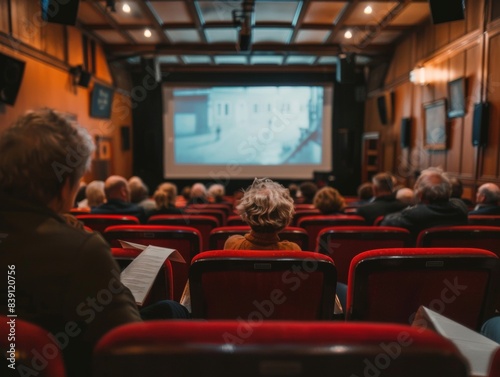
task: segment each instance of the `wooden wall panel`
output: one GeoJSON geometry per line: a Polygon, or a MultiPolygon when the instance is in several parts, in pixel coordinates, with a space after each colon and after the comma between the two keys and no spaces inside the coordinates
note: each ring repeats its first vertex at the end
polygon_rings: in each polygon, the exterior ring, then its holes
{"type": "MultiPolygon", "coordinates": [[[[489,0],[466,0],[466,14],[467,32],[470,32],[476,30],[481,27],[482,22],[483,18],[483,3],[489,0]]],[[[462,20],[457,22],[463,22],[462,20]]],[[[493,0],[491,1],[497,1],[493,0]]]]}
{"type": "Polygon", "coordinates": [[[68,59],[68,65],[73,66],[82,65],[83,63],[82,35],[82,33],[77,29],[73,27],[67,27],[68,59]]]}
{"type": "Polygon", "coordinates": [[[66,54],[65,51],[66,47],[65,34],[65,26],[57,24],[50,23],[46,23],[40,30],[41,38],[41,50],[50,55],[64,62],[66,54]]]}
{"type": "Polygon", "coordinates": [[[40,6],[38,1],[11,1],[12,18],[12,31],[13,37],[35,48],[40,50],[42,49],[41,38],[41,28],[47,24],[40,19],[40,6]]]}
{"type": "Polygon", "coordinates": [[[97,46],[96,47],[96,69],[95,76],[99,79],[100,79],[109,83],[113,83],[113,79],[110,72],[105,53],[101,46],[99,45],[97,46]]]}
{"type": "Polygon", "coordinates": [[[466,27],[467,27],[465,19],[461,21],[457,21],[451,22],[449,23],[450,35],[450,41],[453,41],[463,36],[467,33],[466,27]]]}
{"type": "Polygon", "coordinates": [[[442,24],[437,24],[434,29],[435,35],[434,42],[435,40],[434,49],[435,50],[436,50],[443,47],[449,43],[450,41],[450,23],[444,23],[442,24]]]}
{"type": "Polygon", "coordinates": [[[8,0],[0,0],[0,31],[5,33],[9,33],[8,9],[8,0]]]}

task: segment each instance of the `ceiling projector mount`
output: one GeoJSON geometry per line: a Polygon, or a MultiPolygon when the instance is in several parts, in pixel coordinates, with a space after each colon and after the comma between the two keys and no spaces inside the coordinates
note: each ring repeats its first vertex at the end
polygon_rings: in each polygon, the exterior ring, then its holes
{"type": "Polygon", "coordinates": [[[233,24],[237,27],[239,31],[239,35],[237,47],[239,51],[250,51],[251,47],[252,31],[253,20],[254,16],[254,12],[255,0],[244,0],[242,3],[242,8],[238,10],[232,10],[233,24]]]}

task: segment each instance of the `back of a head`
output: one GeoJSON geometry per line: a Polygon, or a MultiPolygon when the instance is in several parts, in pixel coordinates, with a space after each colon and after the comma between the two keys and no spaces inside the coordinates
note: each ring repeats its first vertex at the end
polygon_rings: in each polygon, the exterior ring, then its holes
{"type": "Polygon", "coordinates": [[[368,200],[372,198],[374,194],[373,189],[373,184],[370,182],[365,182],[359,186],[357,190],[357,194],[360,200],[368,200]]]}
{"type": "Polygon", "coordinates": [[[200,183],[196,183],[191,187],[190,196],[192,198],[205,198],[207,195],[207,190],[204,184],[200,183]]]}
{"type": "Polygon", "coordinates": [[[500,189],[496,184],[492,183],[486,183],[482,185],[478,188],[478,193],[482,195],[483,197],[481,202],[484,204],[493,204],[498,205],[500,201],[500,189]]]}
{"type": "Polygon", "coordinates": [[[130,201],[130,192],[127,181],[123,176],[114,175],[107,178],[105,182],[105,192],[107,200],[117,199],[125,201],[130,201]]]}
{"type": "Polygon", "coordinates": [[[98,180],[96,180],[89,183],[86,188],[86,194],[88,205],[90,208],[98,206],[104,202],[106,198],[105,193],[105,182],[98,180]]]}
{"type": "Polygon", "coordinates": [[[312,182],[308,181],[309,182],[303,182],[300,186],[300,191],[302,195],[306,201],[312,201],[314,197],[314,196],[318,190],[318,188],[316,184],[312,182]]]}
{"type": "MultiPolygon", "coordinates": [[[[177,195],[177,187],[175,184],[168,182],[164,182],[158,186],[157,192],[162,191],[166,193],[167,202],[169,206],[175,206],[175,203],[177,195]]],[[[157,201],[157,205],[158,207],[158,203],[157,201]]],[[[156,191],[155,194],[156,196],[156,191]]]]}
{"type": "Polygon", "coordinates": [[[221,184],[213,184],[209,187],[208,191],[208,195],[212,197],[216,202],[222,200],[224,195],[225,195],[225,189],[223,185],[221,184]]]}
{"type": "Polygon", "coordinates": [[[461,198],[463,194],[463,185],[461,180],[455,177],[451,177],[453,178],[449,178],[449,179],[451,186],[452,191],[451,192],[451,197],[454,198],[461,198]]]}
{"type": "Polygon", "coordinates": [[[240,202],[236,208],[242,219],[249,224],[253,230],[263,232],[277,232],[288,226],[292,219],[294,212],[294,203],[287,189],[278,183],[266,178],[258,179],[256,178],[252,184],[245,192],[240,202]]]}
{"type": "Polygon", "coordinates": [[[54,199],[58,198],[65,182],[69,181],[71,187],[77,184],[90,165],[91,155],[94,149],[92,139],[86,130],[71,122],[62,115],[50,109],[42,109],[35,111],[29,112],[19,118],[16,123],[2,133],[0,137],[0,191],[20,199],[46,205],[54,199]]]}
{"type": "Polygon", "coordinates": [[[427,203],[433,203],[447,201],[449,200],[451,193],[451,185],[448,178],[440,169],[434,168],[430,168],[421,172],[421,174],[415,184],[414,188],[415,196],[420,202],[427,203]]]}
{"type": "Polygon", "coordinates": [[[398,189],[396,193],[396,199],[403,203],[410,205],[414,204],[415,201],[414,192],[413,190],[409,188],[404,187],[399,189],[398,189]]]}
{"type": "Polygon", "coordinates": [[[132,176],[128,181],[128,183],[130,191],[130,199],[132,203],[139,203],[144,200],[148,198],[149,192],[148,188],[144,183],[141,178],[137,176],[132,176]]]}
{"type": "Polygon", "coordinates": [[[322,214],[326,214],[335,213],[341,211],[345,206],[345,201],[344,199],[337,190],[331,187],[324,187],[317,192],[314,198],[313,204],[322,214]]]}
{"type": "Polygon", "coordinates": [[[395,182],[392,174],[387,173],[383,172],[384,173],[379,173],[375,175],[372,179],[373,188],[375,196],[388,195],[393,193],[395,182]]]}

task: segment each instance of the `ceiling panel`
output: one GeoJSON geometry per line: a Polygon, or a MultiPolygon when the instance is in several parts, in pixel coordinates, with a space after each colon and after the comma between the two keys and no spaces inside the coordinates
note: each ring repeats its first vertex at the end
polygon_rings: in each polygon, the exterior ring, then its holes
{"type": "Polygon", "coordinates": [[[394,42],[396,39],[400,37],[401,33],[402,32],[394,31],[383,31],[377,35],[372,41],[373,44],[386,44],[394,42]]]}
{"type": "MultiPolygon", "coordinates": [[[[115,12],[109,11],[108,12],[117,23],[121,25],[145,25],[149,24],[149,20],[146,16],[141,13],[139,6],[135,3],[130,1],[126,3],[130,6],[130,14],[123,11],[121,2],[116,2],[115,8],[116,10],[115,12]]],[[[106,2],[100,2],[99,4],[104,8],[106,8],[106,2]]]]}
{"type": "Polygon", "coordinates": [[[197,1],[196,4],[202,16],[202,23],[219,22],[232,22],[232,10],[239,10],[241,6],[241,2],[227,1],[197,1]]]}
{"type": "Polygon", "coordinates": [[[318,1],[314,1],[310,3],[310,4],[303,22],[306,24],[310,23],[319,24],[333,24],[340,12],[345,6],[347,2],[332,2],[318,1]]]}
{"type": "Polygon", "coordinates": [[[300,30],[297,35],[295,41],[297,43],[323,43],[327,35],[328,33],[329,35],[329,30],[300,30]]]}
{"type": "Polygon", "coordinates": [[[87,24],[99,24],[106,25],[107,23],[106,18],[102,14],[95,10],[91,3],[84,2],[80,2],[79,7],[78,14],[78,18],[82,23],[87,24]]]}
{"type": "Polygon", "coordinates": [[[318,61],[318,64],[326,64],[333,65],[337,64],[338,60],[338,57],[334,56],[322,56],[324,57],[320,57],[318,61]]]}
{"type": "Polygon", "coordinates": [[[255,19],[256,23],[261,22],[286,22],[292,24],[299,2],[297,1],[271,1],[267,2],[257,2],[255,6],[255,19]]]}
{"type": "Polygon", "coordinates": [[[205,30],[205,34],[209,43],[219,43],[223,42],[232,43],[236,43],[238,38],[236,29],[226,28],[209,28],[205,30]]]}
{"type": "Polygon", "coordinates": [[[279,29],[263,28],[253,29],[253,36],[252,43],[278,43],[287,44],[292,34],[292,29],[279,29]]]}
{"type": "Polygon", "coordinates": [[[289,64],[313,64],[317,57],[316,56],[296,55],[291,55],[286,59],[286,63],[289,64]]]}
{"type": "Polygon", "coordinates": [[[190,64],[210,64],[211,62],[210,56],[198,55],[185,55],[181,58],[183,59],[185,63],[190,64]]]}
{"type": "Polygon", "coordinates": [[[186,5],[183,1],[151,1],[150,3],[156,13],[163,22],[168,24],[189,23],[194,23],[189,13],[188,9],[186,5]]]}
{"type": "Polygon", "coordinates": [[[129,30],[128,32],[137,43],[149,43],[153,44],[161,42],[160,41],[160,39],[156,31],[150,28],[151,36],[149,38],[144,35],[144,29],[140,30],[129,30]]]}
{"type": "Polygon", "coordinates": [[[352,13],[345,22],[346,25],[375,25],[379,24],[382,19],[399,3],[396,2],[360,2],[352,13]],[[372,10],[372,14],[365,14],[364,10],[367,6],[371,6],[372,10]]]}
{"type": "Polygon", "coordinates": [[[101,30],[93,32],[106,43],[111,44],[120,44],[129,43],[129,41],[124,38],[118,31],[112,30],[101,30]]]}
{"type": "Polygon", "coordinates": [[[216,64],[247,64],[247,57],[242,55],[236,55],[234,56],[215,56],[215,60],[216,64]]]}
{"type": "Polygon", "coordinates": [[[415,25],[421,23],[430,17],[430,9],[428,3],[411,3],[389,24],[392,25],[415,25]]]}
{"type": "Polygon", "coordinates": [[[283,56],[274,56],[268,55],[270,56],[251,56],[251,64],[262,64],[279,65],[283,64],[283,56]]]}
{"type": "Polygon", "coordinates": [[[199,34],[196,29],[172,29],[170,30],[166,30],[166,34],[172,43],[197,43],[201,42],[199,34]]]}
{"type": "Polygon", "coordinates": [[[158,57],[158,62],[161,64],[178,64],[179,62],[179,60],[177,56],[171,55],[162,55],[158,57]]]}

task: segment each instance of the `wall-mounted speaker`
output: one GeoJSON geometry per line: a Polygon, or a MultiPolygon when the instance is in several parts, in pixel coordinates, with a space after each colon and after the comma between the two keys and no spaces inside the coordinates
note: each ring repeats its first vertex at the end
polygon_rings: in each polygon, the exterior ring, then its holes
{"type": "Polygon", "coordinates": [[[6,55],[0,54],[0,101],[10,105],[14,105],[21,85],[25,67],[25,62],[18,60],[6,55]]]}
{"type": "Polygon", "coordinates": [[[411,127],[412,123],[411,118],[403,118],[401,122],[401,127],[400,136],[401,146],[402,148],[406,148],[411,146],[411,127]]]}
{"type": "Polygon", "coordinates": [[[392,123],[393,109],[393,93],[385,93],[377,98],[377,106],[379,118],[382,125],[388,125],[392,123]]]}
{"type": "Polygon", "coordinates": [[[336,71],[336,81],[341,84],[351,84],[355,83],[356,78],[355,61],[355,54],[346,54],[345,56],[339,57],[339,60],[337,64],[336,71]]]}
{"type": "Polygon", "coordinates": [[[474,105],[473,123],[472,132],[472,142],[473,146],[485,146],[487,143],[488,130],[489,122],[489,102],[482,102],[474,105]]]}
{"type": "Polygon", "coordinates": [[[40,0],[41,7],[42,19],[48,22],[69,25],[75,25],[76,22],[79,4],[79,0],[40,0]]]}
{"type": "Polygon", "coordinates": [[[432,17],[433,24],[437,24],[442,23],[459,20],[463,20],[465,17],[465,11],[464,0],[429,0],[430,9],[432,17]]]}

